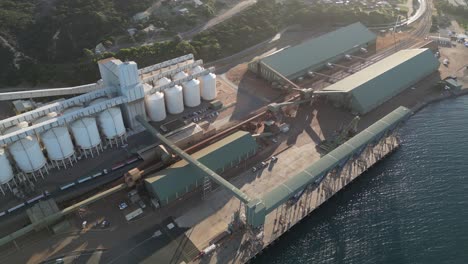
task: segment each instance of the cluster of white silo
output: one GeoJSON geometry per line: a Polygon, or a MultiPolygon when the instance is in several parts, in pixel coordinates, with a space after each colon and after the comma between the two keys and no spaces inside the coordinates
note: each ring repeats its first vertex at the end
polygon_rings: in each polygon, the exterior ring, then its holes
{"type": "MultiPolygon", "coordinates": [[[[150,95],[147,91],[153,88],[146,84],[144,89],[146,94],[145,101],[146,110],[150,119],[151,120],[157,122],[164,120],[166,117],[166,109],[169,114],[181,114],[184,110],[184,106],[191,107],[195,107],[200,105],[201,99],[209,101],[216,99],[216,75],[212,73],[209,73],[198,78],[189,80],[179,85],[174,85],[161,91],[160,90],[150,95]]],[[[155,87],[160,87],[171,83],[170,79],[164,77],[155,82],[155,87]]],[[[172,80],[176,81],[189,76],[185,71],[181,71],[172,76],[172,80]]],[[[190,74],[196,74],[201,72],[205,69],[199,65],[191,69],[190,74]]]]}
{"type": "MultiPolygon", "coordinates": [[[[112,144],[118,145],[120,141],[123,145],[126,138],[126,130],[120,108],[116,106],[117,107],[112,107],[102,111],[102,112],[98,113],[97,117],[98,123],[102,133],[112,148],[112,144]]],[[[91,102],[91,105],[100,103],[108,99],[103,98],[99,98],[91,102]]]]}
{"type": "MultiPolygon", "coordinates": [[[[86,158],[90,154],[93,158],[95,153],[98,154],[103,151],[97,123],[95,118],[91,116],[86,116],[76,120],[69,124],[69,127],[75,140],[75,143],[79,150],[81,154],[84,154],[86,158]]],[[[64,114],[75,112],[81,109],[81,107],[73,107],[64,111],[64,114]]]]}
{"type": "MultiPolygon", "coordinates": [[[[39,136],[44,146],[47,151],[47,155],[49,159],[54,166],[58,168],[62,165],[65,169],[69,165],[73,165],[74,162],[76,162],[75,149],[69,132],[67,126],[57,126],[59,127],[54,127],[44,132],[39,136]]],[[[33,124],[38,124],[46,121],[53,118],[57,117],[57,112],[52,112],[34,121],[33,124]]]]}

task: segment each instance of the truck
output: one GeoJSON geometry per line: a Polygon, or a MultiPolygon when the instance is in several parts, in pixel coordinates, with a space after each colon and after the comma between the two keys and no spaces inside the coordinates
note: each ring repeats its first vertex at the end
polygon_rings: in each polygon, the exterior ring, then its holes
{"type": "Polygon", "coordinates": [[[143,214],[143,210],[140,208],[137,209],[125,215],[126,220],[129,221],[133,220],[134,219],[142,214],[143,214]]]}

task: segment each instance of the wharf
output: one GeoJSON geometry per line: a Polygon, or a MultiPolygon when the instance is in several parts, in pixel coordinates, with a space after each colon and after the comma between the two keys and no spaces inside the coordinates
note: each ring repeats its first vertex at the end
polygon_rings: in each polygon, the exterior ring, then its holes
{"type": "MultiPolygon", "coordinates": [[[[340,173],[329,174],[317,188],[306,190],[297,202],[292,204],[285,203],[267,215],[265,223],[261,230],[241,229],[237,230],[226,240],[218,244],[218,248],[210,255],[206,255],[193,261],[193,263],[244,263],[253,258],[296,224],[306,217],[331,197],[364,172],[393,151],[399,146],[399,142],[395,134],[382,139],[377,145],[367,147],[360,156],[350,160],[344,166],[340,173]]],[[[201,251],[210,245],[211,240],[226,230],[234,212],[242,208],[241,204],[224,190],[220,189],[209,195],[205,201],[174,221],[181,227],[192,227],[184,233],[194,244],[197,249],[201,251]]],[[[318,160],[317,156],[306,154],[294,147],[280,154],[279,161],[284,158],[289,165],[290,171],[283,171],[272,174],[255,179],[250,182],[242,184],[240,178],[233,181],[236,186],[242,185],[241,190],[254,197],[260,197],[271,190],[272,186],[283,182],[285,176],[295,172],[290,169],[297,164],[304,164],[304,158],[318,160]]],[[[312,144],[305,144],[303,150],[310,149],[312,144]]],[[[279,168],[285,165],[278,164],[279,168]]],[[[293,170],[301,170],[300,167],[293,170]]]]}

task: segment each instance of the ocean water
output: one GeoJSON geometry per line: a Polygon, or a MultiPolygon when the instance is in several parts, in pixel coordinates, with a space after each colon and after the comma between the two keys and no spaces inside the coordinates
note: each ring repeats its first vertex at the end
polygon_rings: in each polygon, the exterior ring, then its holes
{"type": "Polygon", "coordinates": [[[468,263],[468,96],[438,102],[429,106],[410,118],[400,132],[403,144],[399,149],[337,194],[255,259],[252,263],[349,263],[353,264],[380,263],[409,263],[413,264],[468,263]]]}

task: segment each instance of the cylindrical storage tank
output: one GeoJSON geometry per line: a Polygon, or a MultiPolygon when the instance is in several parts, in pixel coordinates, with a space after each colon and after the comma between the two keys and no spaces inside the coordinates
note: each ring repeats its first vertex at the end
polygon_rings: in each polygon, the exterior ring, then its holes
{"type": "Polygon", "coordinates": [[[156,84],[157,88],[158,87],[171,83],[171,80],[165,77],[164,77],[160,79],[159,79],[156,84]]]}
{"type": "Polygon", "coordinates": [[[215,99],[217,94],[216,83],[216,76],[214,73],[210,73],[201,77],[200,77],[202,85],[201,93],[201,97],[205,100],[206,100],[210,101],[215,99]]]}
{"type": "MultiPolygon", "coordinates": [[[[86,150],[91,149],[97,146],[101,143],[101,139],[99,133],[96,121],[94,117],[83,117],[78,119],[70,124],[70,127],[76,143],[81,149],[86,150]]],[[[74,112],[81,109],[80,107],[68,108],[64,113],[68,114],[69,113],[74,112]]]]}
{"type": "Polygon", "coordinates": [[[200,105],[201,101],[200,96],[200,81],[199,81],[195,79],[190,80],[190,81],[183,83],[183,97],[185,105],[189,107],[195,107],[199,105],[200,105]]]}
{"type": "MultiPolygon", "coordinates": [[[[107,139],[113,139],[121,136],[126,133],[126,129],[123,120],[122,114],[120,108],[116,107],[112,107],[103,111],[98,114],[98,122],[102,132],[107,139]]],[[[100,98],[93,101],[91,105],[100,103],[107,100],[104,98],[100,98]]]]}
{"type": "MultiPolygon", "coordinates": [[[[36,138],[28,136],[11,144],[9,147],[10,152],[13,158],[17,165],[23,172],[28,173],[34,172],[43,168],[46,164],[46,159],[44,155],[36,138]]],[[[23,122],[15,126],[10,128],[6,130],[4,134],[12,133],[23,128],[27,127],[27,122],[23,122]]]]}
{"type": "Polygon", "coordinates": [[[0,184],[5,184],[12,180],[14,176],[12,167],[7,157],[6,152],[3,148],[0,148],[0,184]]]}
{"type": "Polygon", "coordinates": [[[184,108],[182,87],[178,85],[174,86],[164,90],[164,94],[165,96],[167,109],[170,114],[178,114],[183,112],[184,108]]]}
{"type": "MultiPolygon", "coordinates": [[[[58,161],[66,159],[74,155],[74,148],[69,132],[67,128],[63,126],[59,126],[50,129],[40,135],[40,137],[47,151],[48,156],[50,160],[54,161],[58,161]]],[[[57,113],[53,112],[34,121],[34,124],[38,124],[48,120],[57,116],[57,113]]]]}
{"type": "Polygon", "coordinates": [[[143,90],[146,95],[153,87],[150,85],[145,83],[144,85],[143,83],[143,90]]]}
{"type": "Polygon", "coordinates": [[[196,74],[201,72],[205,69],[203,67],[198,65],[198,66],[195,67],[191,69],[192,74],[196,74]]]}
{"type": "Polygon", "coordinates": [[[156,93],[146,96],[145,97],[145,104],[147,112],[148,115],[151,120],[157,122],[164,120],[166,117],[166,111],[164,98],[164,94],[161,92],[154,92],[156,93]]]}
{"type": "Polygon", "coordinates": [[[184,78],[188,76],[184,71],[181,71],[177,73],[173,76],[173,79],[174,81],[177,80],[184,78]]]}

